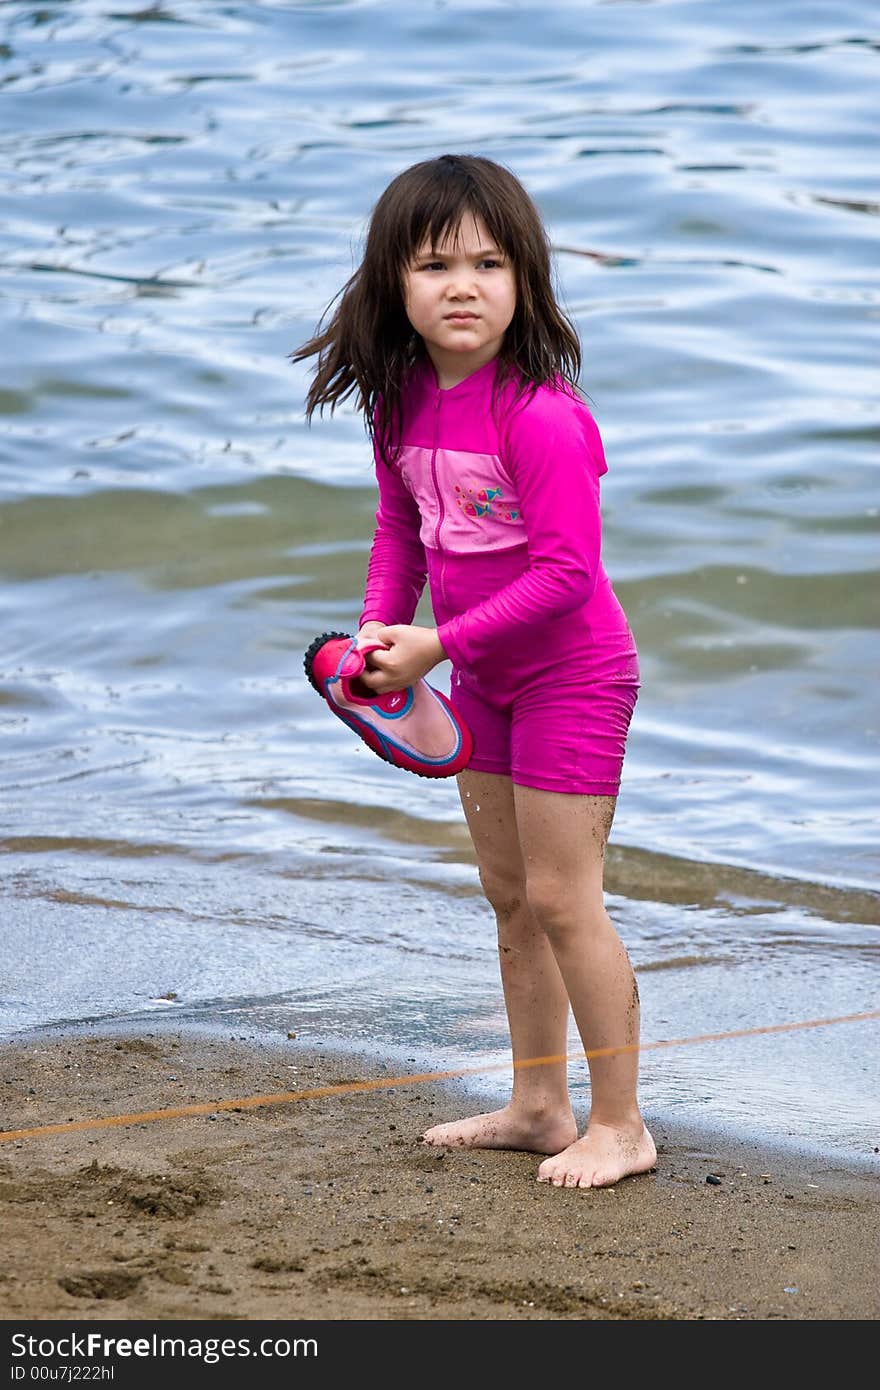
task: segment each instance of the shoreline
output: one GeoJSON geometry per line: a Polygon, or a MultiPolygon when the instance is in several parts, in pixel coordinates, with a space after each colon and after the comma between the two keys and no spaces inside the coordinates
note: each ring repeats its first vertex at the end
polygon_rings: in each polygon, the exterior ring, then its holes
{"type": "Polygon", "coordinates": [[[0,1280],[0,1318],[24,1320],[349,1319],[398,1320],[623,1319],[636,1320],[875,1319],[878,1315],[880,1190],[870,1164],[848,1169],[840,1161],[649,1120],[658,1148],[657,1169],[604,1189],[558,1189],[535,1181],[539,1155],[503,1150],[433,1150],[419,1142],[429,1124],[475,1112],[480,1097],[446,1079],[383,1077],[373,1060],[299,1040],[221,1035],[218,1028],[182,1028],[158,1016],[156,1023],[42,1030],[0,1045],[3,1132],[60,1124],[61,1132],[0,1142],[0,1209],[9,1253],[0,1280]],[[272,1098],[329,1088],[337,1092],[281,1101],[272,1098]],[[170,1117],[162,1111],[198,1106],[201,1113],[170,1117]],[[123,1119],[124,1123],[66,1128],[91,1120],[123,1119]]]}
{"type": "MultiPolygon", "coordinates": [[[[236,1031],[238,1009],[232,1010],[228,1018],[221,1008],[180,1015],[173,1009],[28,1026],[0,1038],[0,1053],[74,1039],[137,1038],[159,1040],[168,1035],[194,1042],[228,1042],[250,1046],[256,1052],[270,1055],[275,1051],[284,1064],[292,1042],[331,1064],[333,1059],[350,1061],[373,1078],[374,1089],[382,1091],[391,1085],[391,1077],[398,1077],[401,1087],[422,1080],[447,1087],[452,1106],[464,1106],[463,1114],[497,1108],[509,1095],[510,1061],[483,1059],[482,1063],[465,1062],[455,1066],[444,1065],[442,1058],[414,1054],[414,1044],[359,1044],[353,1039],[317,1031],[311,1019],[307,1028],[294,1033],[275,1026],[246,1024],[247,1031],[236,1031]],[[487,1079],[493,1073],[504,1078],[497,1085],[487,1079]]],[[[855,1174],[880,1175],[880,1129],[875,1144],[867,1133],[844,1144],[839,1137],[808,1142],[801,1133],[746,1121],[740,1127],[731,1116],[721,1119],[714,1111],[698,1117],[691,1111],[681,1117],[671,1105],[659,1113],[645,1112],[649,1128],[667,1127],[697,1146],[742,1149],[754,1148],[779,1157],[784,1165],[798,1163],[855,1174]]],[[[575,1114],[579,1114],[589,1096],[589,1081],[571,1074],[575,1114]]],[[[582,1054],[571,1052],[571,1060],[581,1066],[582,1054]]],[[[5,1128],[0,1115],[0,1132],[5,1128]]]]}

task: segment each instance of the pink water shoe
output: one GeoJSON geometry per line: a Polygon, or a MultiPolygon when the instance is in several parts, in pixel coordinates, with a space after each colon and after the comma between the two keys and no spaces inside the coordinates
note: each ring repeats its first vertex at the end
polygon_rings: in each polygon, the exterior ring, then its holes
{"type": "Polygon", "coordinates": [[[423,679],[404,689],[377,694],[358,679],[366,668],[365,655],[375,649],[389,650],[381,641],[360,645],[348,634],[333,632],[316,637],[305,654],[304,669],[313,688],[325,699],[331,711],[351,727],[380,758],[396,766],[428,778],[453,776],[467,766],[474,750],[471,732],[448,698],[423,679]]]}

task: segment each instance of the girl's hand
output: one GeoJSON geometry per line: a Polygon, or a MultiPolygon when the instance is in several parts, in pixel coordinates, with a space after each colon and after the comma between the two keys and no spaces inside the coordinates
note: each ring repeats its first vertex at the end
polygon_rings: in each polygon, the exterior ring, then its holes
{"type": "Polygon", "coordinates": [[[356,640],[359,646],[366,643],[371,643],[378,640],[382,640],[375,635],[386,626],[380,621],[372,620],[364,624],[358,631],[356,636],[356,640]]]}
{"type": "Polygon", "coordinates": [[[370,624],[364,626],[378,629],[367,633],[363,628],[357,636],[384,643],[388,651],[377,650],[366,654],[367,669],[360,678],[363,683],[378,694],[407,687],[423,677],[447,656],[434,629],[411,625],[398,625],[386,626],[370,624]]]}

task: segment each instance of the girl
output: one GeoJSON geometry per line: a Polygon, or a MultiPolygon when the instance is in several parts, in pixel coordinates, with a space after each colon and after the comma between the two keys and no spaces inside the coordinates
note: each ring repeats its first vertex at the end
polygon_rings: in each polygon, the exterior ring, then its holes
{"type": "Polygon", "coordinates": [[[603,905],[603,863],[640,676],[634,638],[600,561],[599,477],[607,471],[598,428],[575,386],[581,363],[577,335],[553,297],[549,240],[535,206],[519,181],[503,166],[482,157],[448,155],[418,163],[394,178],[373,209],[363,262],[345,286],[333,316],[292,358],[317,357],[306,414],[355,394],[373,441],[379,500],[358,638],[386,644],[370,655],[363,679],[377,693],[409,686],[446,658],[452,663],[450,696],[474,733],[475,755],[457,780],[485,894],[496,914],[501,976],[512,1044],[514,1077],[510,1103],[499,1111],[435,1126],[422,1136],[428,1145],[511,1148],[549,1155],[538,1168],[537,1180],[567,1187],[603,1186],[654,1167],[657,1153],[637,1103],[639,994],[629,959],[603,905]],[[585,1134],[579,1135],[568,1092],[566,1054],[569,1005],[590,1063],[591,1107],[585,1134]],[[436,627],[411,624],[427,577],[436,627]]]}

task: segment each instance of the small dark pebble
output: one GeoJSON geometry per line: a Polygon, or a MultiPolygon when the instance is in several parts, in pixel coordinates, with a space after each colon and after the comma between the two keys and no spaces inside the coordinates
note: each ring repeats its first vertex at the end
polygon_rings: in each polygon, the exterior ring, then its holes
{"type": "Polygon", "coordinates": [[[714,1185],[721,1185],[722,1181],[721,1177],[714,1174],[708,1174],[705,1180],[707,1184],[714,1185]]]}

